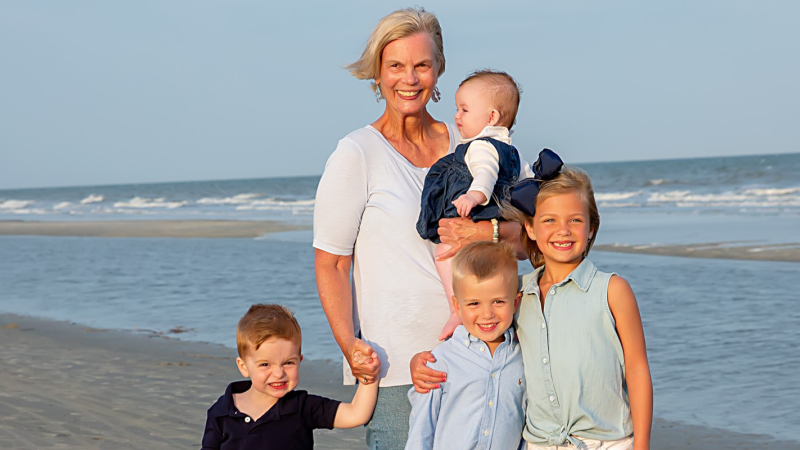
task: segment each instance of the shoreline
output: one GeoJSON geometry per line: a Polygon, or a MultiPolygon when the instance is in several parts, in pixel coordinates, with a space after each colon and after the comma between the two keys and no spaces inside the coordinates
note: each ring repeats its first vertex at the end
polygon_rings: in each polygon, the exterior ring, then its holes
{"type": "Polygon", "coordinates": [[[14,221],[2,220],[0,224],[0,235],[24,235],[73,237],[174,238],[253,238],[272,233],[306,229],[310,227],[275,221],[197,220],[136,220],[53,222],[27,221],[14,221]]]}
{"type": "MultiPolygon", "coordinates": [[[[32,221],[0,220],[0,236],[104,237],[125,238],[254,238],[274,233],[290,231],[309,230],[311,226],[297,225],[278,221],[232,220],[182,220],[155,220],[48,222],[32,221]]],[[[592,250],[623,253],[702,258],[763,261],[800,262],[800,242],[780,243],[765,243],[732,241],[689,244],[651,244],[641,245],[618,243],[607,243],[595,245],[592,250]]]]}
{"type": "Polygon", "coordinates": [[[759,245],[749,243],[745,245],[741,242],[718,242],[690,244],[659,245],[655,244],[645,245],[636,245],[616,243],[594,245],[591,250],[622,253],[701,258],[743,260],[790,262],[800,262],[800,243],[763,244],[759,245]]]}
{"type": "MultiPolygon", "coordinates": [[[[146,448],[153,449],[198,448],[202,435],[206,410],[223,392],[228,383],[241,378],[235,367],[235,350],[219,345],[194,342],[124,331],[91,328],[71,323],[0,313],[0,339],[5,345],[0,357],[0,447],[22,450],[61,447],[89,449],[122,448],[146,448]]],[[[652,445],[653,449],[674,450],[690,448],[725,449],[800,449],[800,442],[780,442],[769,436],[737,433],[731,431],[673,422],[656,418],[653,426],[652,445]]],[[[354,387],[341,385],[339,363],[325,360],[305,360],[301,366],[300,389],[346,401],[353,397],[354,387]]],[[[351,430],[315,431],[315,448],[326,450],[346,450],[366,447],[363,426],[351,430]]]]}

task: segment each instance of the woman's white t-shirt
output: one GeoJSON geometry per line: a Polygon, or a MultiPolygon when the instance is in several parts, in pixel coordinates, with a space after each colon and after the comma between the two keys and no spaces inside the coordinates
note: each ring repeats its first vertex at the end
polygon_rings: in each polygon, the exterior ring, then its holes
{"type": "MultiPolygon", "coordinates": [[[[416,167],[394,149],[378,130],[369,125],[351,133],[341,140],[328,161],[318,187],[314,215],[314,247],[335,255],[353,255],[353,313],[354,329],[378,354],[382,364],[381,386],[410,385],[409,361],[415,353],[431,349],[438,344],[437,338],[449,316],[448,301],[434,263],[435,244],[421,238],[416,231],[416,222],[420,212],[421,194],[428,168],[416,167]]],[[[448,123],[450,139],[449,153],[454,150],[460,136],[456,127],[448,123]]],[[[345,360],[344,371],[346,385],[355,382],[345,360]]]]}

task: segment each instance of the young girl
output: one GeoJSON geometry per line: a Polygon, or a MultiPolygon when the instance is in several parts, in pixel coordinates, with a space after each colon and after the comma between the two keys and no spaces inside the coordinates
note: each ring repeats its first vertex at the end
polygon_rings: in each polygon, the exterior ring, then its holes
{"type": "MultiPolygon", "coordinates": [[[[564,166],[550,173],[536,173],[541,181],[526,181],[527,187],[513,189],[509,219],[513,217],[523,225],[522,240],[535,270],[522,278],[522,299],[517,318],[517,328],[524,361],[527,392],[526,422],[523,434],[528,449],[540,450],[561,447],[585,449],[649,449],[652,414],[652,387],[641,321],[635,297],[628,283],[618,275],[599,271],[586,257],[597,235],[599,216],[590,181],[585,172],[564,166]]],[[[424,367],[425,360],[432,361],[431,354],[424,352],[415,356],[411,364],[412,377],[418,393],[439,387],[438,382],[445,381],[446,374],[424,367]]]]}
{"type": "MultiPolygon", "coordinates": [[[[420,215],[417,224],[417,230],[421,237],[439,244],[438,223],[441,218],[470,217],[473,221],[492,220],[495,242],[499,235],[500,204],[507,199],[511,188],[517,180],[533,176],[531,170],[511,144],[510,129],[514,124],[519,102],[519,87],[512,77],[505,72],[486,70],[475,71],[462,82],[455,95],[457,110],[454,120],[462,136],[462,142],[453,153],[442,158],[433,165],[426,177],[423,189],[420,215]]],[[[443,340],[451,336],[454,330],[461,322],[454,310],[450,300],[453,296],[451,264],[451,258],[440,260],[441,256],[450,250],[449,246],[440,243],[436,251],[436,266],[443,284],[451,314],[438,339],[443,340]]]]}

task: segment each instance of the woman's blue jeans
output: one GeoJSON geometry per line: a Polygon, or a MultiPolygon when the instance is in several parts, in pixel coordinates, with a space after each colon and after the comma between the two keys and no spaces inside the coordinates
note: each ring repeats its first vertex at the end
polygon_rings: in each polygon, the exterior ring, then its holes
{"type": "Polygon", "coordinates": [[[378,391],[377,403],[371,420],[367,425],[367,443],[370,450],[403,450],[406,444],[409,428],[409,419],[411,408],[407,393],[412,385],[400,385],[402,386],[381,387],[378,391]]]}

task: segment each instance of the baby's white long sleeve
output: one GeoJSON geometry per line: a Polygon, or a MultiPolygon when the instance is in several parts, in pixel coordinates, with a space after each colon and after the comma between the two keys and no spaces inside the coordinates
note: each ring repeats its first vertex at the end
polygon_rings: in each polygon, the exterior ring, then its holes
{"type": "Polygon", "coordinates": [[[465,156],[465,162],[473,178],[469,191],[478,191],[484,194],[487,200],[480,205],[486,205],[491,198],[494,187],[497,181],[499,170],[499,154],[492,144],[484,140],[475,140],[470,143],[465,156]]]}

